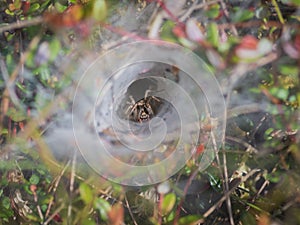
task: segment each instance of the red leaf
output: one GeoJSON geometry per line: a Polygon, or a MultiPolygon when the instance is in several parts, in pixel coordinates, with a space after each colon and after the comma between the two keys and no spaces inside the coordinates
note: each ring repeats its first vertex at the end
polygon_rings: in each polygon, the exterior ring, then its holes
{"type": "Polygon", "coordinates": [[[30,1],[22,1],[21,9],[22,9],[24,15],[26,15],[28,11],[30,8],[30,1]]]}
{"type": "Polygon", "coordinates": [[[205,148],[204,144],[199,144],[196,150],[196,156],[198,156],[202,154],[205,148]]]}
{"type": "Polygon", "coordinates": [[[183,30],[182,26],[178,26],[178,25],[174,27],[172,31],[173,31],[173,33],[177,36],[175,37],[185,38],[186,37],[184,29],[183,30]]]}
{"type": "Polygon", "coordinates": [[[300,51],[300,34],[297,34],[295,38],[295,40],[294,45],[297,50],[300,51]]]}
{"type": "Polygon", "coordinates": [[[254,50],[257,49],[258,41],[254,36],[248,35],[244,37],[243,38],[239,46],[237,47],[239,48],[250,49],[254,50]]]}
{"type": "Polygon", "coordinates": [[[63,221],[60,215],[58,214],[56,214],[53,219],[55,222],[63,222],[63,221]]]}
{"type": "Polygon", "coordinates": [[[51,26],[55,28],[66,27],[73,27],[79,23],[82,20],[83,16],[83,9],[82,5],[76,4],[78,5],[72,5],[67,8],[63,13],[45,13],[44,16],[45,21],[51,26]]]}
{"type": "Polygon", "coordinates": [[[115,204],[115,206],[114,204],[108,214],[109,219],[110,221],[110,225],[122,225],[124,220],[124,209],[122,205],[120,204],[115,204]]]}

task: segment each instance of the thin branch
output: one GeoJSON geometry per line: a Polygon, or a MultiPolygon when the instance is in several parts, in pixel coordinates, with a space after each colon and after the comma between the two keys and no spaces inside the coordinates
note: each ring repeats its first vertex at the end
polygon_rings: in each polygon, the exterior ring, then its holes
{"type": "Polygon", "coordinates": [[[197,1],[194,1],[193,5],[189,8],[183,13],[182,14],[184,15],[180,16],[180,17],[179,21],[183,22],[184,21],[195,11],[201,9],[210,5],[216,4],[220,2],[220,0],[215,0],[207,2],[206,2],[198,4],[197,5],[197,1]]]}
{"type": "MultiPolygon", "coordinates": [[[[70,160],[69,160],[61,172],[58,177],[57,177],[52,190],[52,192],[54,195],[56,191],[60,181],[63,175],[69,166],[70,164],[70,160]]],[[[54,198],[52,198],[48,205],[47,211],[46,212],[45,217],[48,217],[49,214],[54,201],[54,198]]],[[[51,190],[50,188],[49,193],[51,190]]]]}
{"type": "Polygon", "coordinates": [[[239,138],[228,136],[226,136],[226,139],[237,143],[242,145],[247,148],[246,151],[247,152],[252,153],[252,152],[256,154],[259,152],[258,149],[257,149],[248,143],[244,141],[239,138]]]}
{"type": "MultiPolygon", "coordinates": [[[[223,161],[224,179],[225,177],[224,181],[226,194],[229,190],[229,180],[228,176],[227,161],[226,154],[224,150],[222,150],[223,160],[223,161]]],[[[230,196],[228,196],[227,200],[226,198],[227,211],[228,209],[230,224],[233,225],[234,225],[234,221],[233,216],[231,203],[230,196]]]]}
{"type": "Polygon", "coordinates": [[[49,222],[51,222],[54,217],[66,206],[63,204],[53,212],[53,214],[42,224],[45,225],[49,224],[49,222]]]}
{"type": "Polygon", "coordinates": [[[36,192],[36,185],[31,185],[30,188],[31,192],[32,192],[34,197],[34,201],[37,205],[37,207],[36,205],[39,216],[42,222],[44,219],[44,218],[40,205],[38,203],[38,196],[36,192]]]}
{"type": "MultiPolygon", "coordinates": [[[[224,1],[222,0],[220,2],[221,6],[223,9],[224,14],[227,19],[229,20],[230,17],[229,12],[227,9],[227,7],[224,1]]],[[[230,28],[232,31],[234,35],[238,36],[237,28],[236,28],[234,24],[231,24],[230,28]]]]}
{"type": "MultiPolygon", "coordinates": [[[[227,163],[226,154],[224,150],[224,146],[221,148],[223,148],[222,152],[223,160],[223,174],[220,167],[220,160],[218,154],[218,149],[216,139],[214,134],[212,130],[211,132],[211,135],[215,153],[216,154],[216,158],[219,166],[220,173],[223,179],[223,189],[224,193],[230,192],[229,191],[229,183],[228,174],[227,163]]],[[[233,225],[234,225],[231,203],[231,201],[229,195],[227,199],[226,197],[226,203],[229,215],[230,224],[233,225]]]]}
{"type": "Polygon", "coordinates": [[[261,171],[258,169],[253,169],[245,176],[241,177],[241,180],[238,182],[226,193],[210,208],[203,214],[203,217],[206,218],[212,213],[214,212],[216,208],[217,208],[230,196],[241,183],[243,183],[248,180],[251,176],[255,174],[255,173],[261,171]]]}
{"type": "Polygon", "coordinates": [[[276,13],[277,13],[278,17],[279,20],[281,24],[284,24],[285,22],[281,12],[278,4],[276,0],[272,0],[272,4],[274,5],[276,13]]]}
{"type": "MultiPolygon", "coordinates": [[[[74,186],[75,178],[76,172],[75,174],[76,164],[77,150],[75,150],[72,161],[71,175],[70,178],[70,184],[69,191],[70,189],[70,194],[71,196],[74,190],[74,186]]],[[[68,210],[67,217],[68,222],[71,223],[72,211],[72,203],[70,202],[68,206],[68,210]]]]}
{"type": "MultiPolygon", "coordinates": [[[[11,82],[10,80],[8,71],[6,65],[2,56],[0,56],[0,69],[4,80],[6,85],[7,93],[9,94],[10,98],[15,106],[21,108],[22,105],[21,104],[15,92],[14,87],[14,82],[11,82]]],[[[2,94],[6,97],[9,97],[5,95],[7,94],[6,93],[2,94]]]]}
{"type": "Polygon", "coordinates": [[[126,195],[125,196],[125,200],[126,206],[133,221],[134,225],[138,225],[138,224],[135,219],[131,209],[126,195]]]}
{"type": "Polygon", "coordinates": [[[14,23],[11,23],[7,25],[3,26],[0,27],[0,33],[17,29],[22,29],[20,28],[28,27],[36,25],[43,23],[43,18],[41,17],[35,17],[35,18],[28,20],[18,21],[14,23]]]}
{"type": "MultiPolygon", "coordinates": [[[[18,64],[10,76],[8,80],[6,80],[7,85],[8,84],[3,92],[2,97],[3,95],[3,100],[1,101],[1,105],[0,110],[1,108],[0,123],[0,129],[2,125],[4,117],[5,111],[9,104],[9,96],[11,97],[13,101],[16,101],[16,97],[12,91],[11,88],[11,83],[12,85],[15,81],[19,73],[20,69],[22,69],[23,66],[28,56],[30,51],[37,46],[37,45],[40,40],[40,35],[38,35],[34,37],[30,43],[27,51],[23,54],[21,56],[20,60],[18,64]]],[[[7,74],[5,74],[5,67],[3,67],[3,69],[1,65],[1,70],[3,70],[2,73],[7,76],[7,74]]],[[[18,104],[18,102],[15,103],[18,104]]]]}

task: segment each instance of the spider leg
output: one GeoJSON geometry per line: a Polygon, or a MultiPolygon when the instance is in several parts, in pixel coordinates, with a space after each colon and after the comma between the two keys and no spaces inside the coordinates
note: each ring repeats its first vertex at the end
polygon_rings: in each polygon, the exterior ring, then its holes
{"type": "Polygon", "coordinates": [[[132,106],[132,108],[129,114],[130,115],[135,111],[137,110],[137,106],[139,105],[135,104],[136,105],[132,106]]]}
{"type": "Polygon", "coordinates": [[[132,95],[129,96],[129,97],[131,101],[132,104],[135,104],[135,101],[132,95]]]}
{"type": "Polygon", "coordinates": [[[130,105],[129,106],[125,112],[125,114],[129,114],[130,115],[133,111],[134,110],[136,109],[137,105],[135,102],[134,98],[130,95],[129,97],[131,101],[130,103],[128,100],[126,104],[130,105]],[[129,112],[130,110],[130,114],[129,112]]]}
{"type": "Polygon", "coordinates": [[[160,101],[157,97],[153,96],[150,97],[152,98],[158,102],[160,102],[160,101]]]}
{"type": "Polygon", "coordinates": [[[134,107],[131,105],[129,105],[126,110],[125,113],[126,114],[130,113],[128,112],[134,107]]]}
{"type": "Polygon", "coordinates": [[[147,89],[144,96],[145,101],[148,96],[148,94],[152,91],[149,89],[147,89]]]}
{"type": "Polygon", "coordinates": [[[154,115],[153,109],[152,108],[150,104],[148,103],[145,104],[145,105],[149,115],[154,115]]]}

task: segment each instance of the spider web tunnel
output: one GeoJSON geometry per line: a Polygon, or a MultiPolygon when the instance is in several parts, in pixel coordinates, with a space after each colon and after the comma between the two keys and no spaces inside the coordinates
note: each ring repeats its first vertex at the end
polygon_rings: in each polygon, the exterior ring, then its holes
{"type": "Polygon", "coordinates": [[[224,137],[225,117],[225,106],[222,94],[216,80],[203,61],[190,51],[179,46],[164,42],[143,41],[123,45],[116,48],[92,62],[80,79],[74,99],[73,110],[73,129],[77,145],[82,154],[91,167],[107,179],[123,184],[137,186],[147,185],[163,181],[178,172],[193,155],[200,143],[206,146],[200,160],[199,170],[205,169],[213,160],[218,147],[222,144],[224,137]],[[137,118],[139,109],[133,108],[138,101],[141,105],[148,103],[153,111],[153,118],[143,122],[138,122],[137,118]],[[211,119],[218,122],[208,133],[200,130],[204,123],[211,123],[211,119]],[[132,116],[128,116],[128,107],[135,110],[132,116]]]}

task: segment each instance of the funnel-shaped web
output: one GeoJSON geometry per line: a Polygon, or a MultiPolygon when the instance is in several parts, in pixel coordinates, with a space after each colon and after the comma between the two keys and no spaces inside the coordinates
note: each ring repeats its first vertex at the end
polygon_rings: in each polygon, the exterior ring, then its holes
{"type": "Polygon", "coordinates": [[[199,170],[204,170],[214,159],[217,150],[224,140],[225,114],[225,104],[218,84],[214,76],[202,60],[191,51],[180,46],[160,41],[142,41],[122,45],[101,56],[90,64],[78,83],[73,104],[73,130],[77,145],[82,154],[91,167],[101,175],[110,180],[126,185],[138,186],[151,184],[163,181],[178,172],[195,153],[199,145],[204,145],[205,149],[200,156],[199,170]],[[201,129],[204,127],[210,127],[210,129],[201,129]]]}

